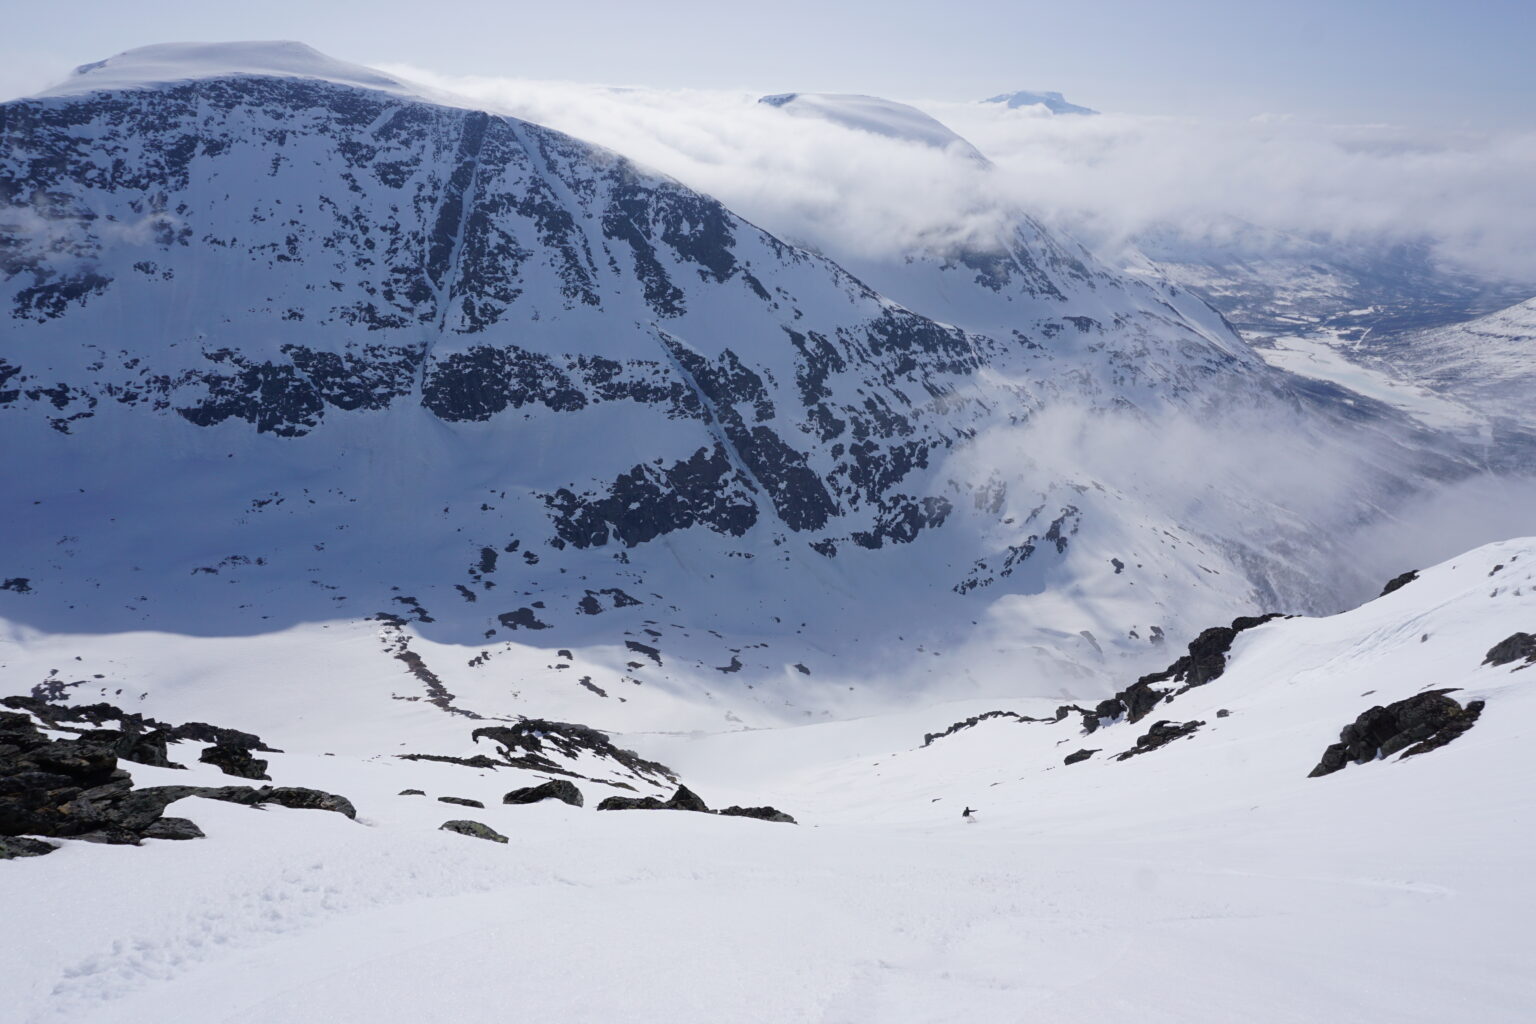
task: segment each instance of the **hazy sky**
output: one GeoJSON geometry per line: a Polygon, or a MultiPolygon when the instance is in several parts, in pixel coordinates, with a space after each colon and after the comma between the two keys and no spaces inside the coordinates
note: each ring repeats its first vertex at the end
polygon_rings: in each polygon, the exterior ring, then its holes
{"type": "Polygon", "coordinates": [[[1536,127],[1536,0],[1076,0],[854,0],[774,0],[747,4],[716,0],[595,0],[533,3],[484,0],[270,0],[237,4],[222,0],[74,0],[66,7],[6,0],[0,42],[0,95],[9,97],[42,88],[76,65],[140,45],[183,40],[296,39],[358,63],[407,63],[441,72],[675,87],[858,92],[912,99],[965,100],[1022,88],[1061,90],[1074,101],[1109,111],[1242,117],[1268,113],[1334,121],[1493,128],[1536,127]]]}

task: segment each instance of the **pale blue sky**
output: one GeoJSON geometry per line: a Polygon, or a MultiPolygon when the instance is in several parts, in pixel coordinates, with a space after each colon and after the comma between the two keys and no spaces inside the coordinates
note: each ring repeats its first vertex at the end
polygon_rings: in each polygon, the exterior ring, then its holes
{"type": "Polygon", "coordinates": [[[223,0],[74,0],[66,6],[6,0],[0,49],[0,93],[12,95],[42,86],[70,67],[138,45],[165,41],[288,38],[301,40],[339,58],[365,63],[405,62],[440,71],[645,85],[860,92],[907,98],[972,99],[1020,88],[1062,90],[1072,100],[1109,111],[1236,116],[1283,112],[1311,119],[1487,128],[1536,128],[1536,0],[1232,0],[1055,0],[888,0],[884,2],[669,0],[596,0],[536,3],[477,0],[264,0],[234,4],[223,0]]]}

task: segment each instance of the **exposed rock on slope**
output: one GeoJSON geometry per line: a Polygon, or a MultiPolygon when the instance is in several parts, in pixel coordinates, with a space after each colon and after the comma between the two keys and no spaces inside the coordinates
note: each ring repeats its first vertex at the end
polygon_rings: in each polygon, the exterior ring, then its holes
{"type": "Polygon", "coordinates": [[[1479,718],[1485,705],[1481,700],[1470,701],[1465,707],[1445,695],[1452,690],[1437,690],[1367,710],[1341,731],[1339,742],[1327,748],[1317,766],[1309,773],[1309,777],[1319,777],[1341,770],[1349,763],[1362,764],[1401,752],[1405,758],[1444,746],[1471,728],[1479,718]]]}
{"type": "Polygon", "coordinates": [[[568,780],[558,779],[548,781],[537,786],[521,788],[507,793],[503,799],[503,804],[530,804],[548,800],[556,800],[577,807],[583,807],[584,799],[580,790],[568,780]]]}
{"type": "MultiPolygon", "coordinates": [[[[163,817],[166,806],[180,799],[195,796],[255,806],[270,803],[292,808],[332,810],[355,819],[357,811],[345,797],[298,787],[242,787],[161,786],[135,789],[131,775],[116,765],[124,734],[113,730],[88,730],[71,739],[53,739],[38,728],[30,714],[0,711],[0,835],[13,837],[29,835],[66,837],[106,843],[138,845],[143,838],[182,839],[201,837],[201,831],[187,819],[163,817]]],[[[52,708],[58,718],[78,720],[95,713],[90,709],[52,708]]],[[[33,854],[48,852],[33,842],[9,840],[10,848],[33,854]]]]}

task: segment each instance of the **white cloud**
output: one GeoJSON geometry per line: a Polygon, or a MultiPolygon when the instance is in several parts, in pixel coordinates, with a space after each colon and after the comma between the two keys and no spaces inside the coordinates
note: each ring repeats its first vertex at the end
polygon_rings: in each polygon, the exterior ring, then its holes
{"type": "Polygon", "coordinates": [[[993,225],[1017,208],[1042,216],[1101,250],[1156,225],[1176,224],[1186,236],[1221,239],[1237,219],[1265,230],[1357,242],[1433,239],[1441,253],[1483,272],[1536,281],[1536,133],[1423,135],[1384,125],[1322,125],[1276,115],[1235,122],[1117,115],[1070,117],[980,103],[914,103],[969,140],[995,163],[990,170],[953,153],[783,113],[742,92],[627,88],[499,78],[454,78],[397,66],[393,71],[611,148],[713,195],[778,235],[833,252],[867,253],[988,235],[993,225]]]}

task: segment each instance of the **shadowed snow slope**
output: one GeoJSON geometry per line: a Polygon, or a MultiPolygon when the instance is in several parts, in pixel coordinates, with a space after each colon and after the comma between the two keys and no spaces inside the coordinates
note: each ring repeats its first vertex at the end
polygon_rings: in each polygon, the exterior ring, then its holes
{"type": "MultiPolygon", "coordinates": [[[[0,892],[9,920],[26,924],[0,954],[7,1013],[22,1022],[502,1020],[511,994],[522,1014],[579,1021],[1107,1021],[1211,1022],[1529,1020],[1536,990],[1522,950],[1536,891],[1526,862],[1533,816],[1529,736],[1536,700],[1526,663],[1482,664],[1491,646],[1536,624],[1536,540],[1516,540],[1466,553],[1362,608],[1330,618],[1276,620],[1239,633],[1224,673],[1134,723],[1110,722],[1085,737],[1075,714],[1058,723],[989,718],[921,747],[922,735],[994,707],[1051,717],[1048,702],[960,703],[835,724],[718,734],[625,735],[620,743],[671,764],[711,804],[772,802],[798,816],[799,827],[675,811],[594,812],[590,782],[587,805],[502,806],[499,794],[536,780],[529,771],[475,768],[325,752],[353,741],[344,725],[272,733],[274,782],[311,785],[352,797],[360,817],[185,799],[171,809],[203,826],[207,839],[122,848],[67,841],[53,854],[0,867],[0,892]],[[1319,756],[1362,711],[1442,688],[1463,705],[1487,704],[1474,727],[1439,750],[1354,764],[1323,778],[1306,777],[1319,756]],[[1162,718],[1205,723],[1191,735],[1123,761],[1113,759],[1162,718]],[[463,811],[509,837],[503,846],[437,830],[463,811]],[[482,811],[440,805],[437,794],[481,799],[482,811]],[[1100,748],[1086,763],[1061,763],[1079,748],[1100,748]]],[[[219,783],[209,766],[187,772],[130,765],[138,783],[219,783]]],[[[187,705],[238,725],[239,703],[187,705]]]]}

